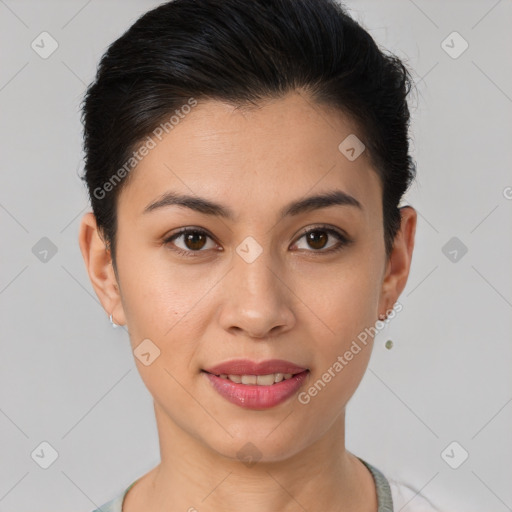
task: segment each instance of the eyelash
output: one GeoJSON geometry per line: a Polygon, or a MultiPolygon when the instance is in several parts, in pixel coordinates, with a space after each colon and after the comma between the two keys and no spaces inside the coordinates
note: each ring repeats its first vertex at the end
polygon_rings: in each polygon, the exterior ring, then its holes
{"type": "MultiPolygon", "coordinates": [[[[303,237],[311,232],[322,231],[335,236],[340,242],[336,245],[326,250],[321,249],[317,250],[313,249],[307,252],[322,254],[332,254],[340,251],[352,243],[352,240],[337,230],[329,227],[320,225],[303,231],[295,243],[296,243],[303,237]]],[[[168,245],[182,235],[192,233],[205,235],[213,240],[213,238],[207,232],[202,229],[196,228],[183,228],[163,241],[164,245],[168,245]]],[[[187,251],[175,246],[172,250],[178,254],[187,257],[198,257],[200,252],[206,252],[205,250],[187,251]]]]}

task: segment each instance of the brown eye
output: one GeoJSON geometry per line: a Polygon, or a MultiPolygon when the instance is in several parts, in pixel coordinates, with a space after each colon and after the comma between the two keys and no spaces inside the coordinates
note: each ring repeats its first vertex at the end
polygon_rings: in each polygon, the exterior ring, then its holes
{"type": "Polygon", "coordinates": [[[200,232],[195,231],[184,234],[184,242],[187,247],[192,250],[198,250],[202,249],[205,244],[206,240],[206,236],[200,232]]]}
{"type": "Polygon", "coordinates": [[[322,249],[326,244],[328,239],[328,235],[326,235],[325,231],[315,230],[307,233],[306,236],[307,241],[310,246],[315,249],[322,249]]]}
{"type": "Polygon", "coordinates": [[[191,256],[195,256],[195,253],[206,252],[206,249],[216,248],[216,245],[212,239],[205,231],[197,229],[183,229],[164,240],[164,244],[169,246],[174,251],[181,255],[191,256]],[[184,239],[179,243],[183,244],[181,246],[176,243],[179,239],[184,239]],[[211,245],[207,246],[209,240],[211,240],[211,245]]]}
{"type": "Polygon", "coordinates": [[[296,248],[309,250],[309,252],[317,252],[321,254],[335,252],[352,243],[351,239],[334,229],[320,226],[305,232],[302,235],[295,244],[296,248]],[[300,247],[299,241],[305,237],[306,242],[306,246],[300,247]],[[328,245],[329,238],[339,240],[335,242],[328,245]]]}

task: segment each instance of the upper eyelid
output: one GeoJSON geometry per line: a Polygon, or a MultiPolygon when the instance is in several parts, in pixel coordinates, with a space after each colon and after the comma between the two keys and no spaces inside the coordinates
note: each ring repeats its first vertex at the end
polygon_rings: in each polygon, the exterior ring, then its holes
{"type": "Polygon", "coordinates": [[[333,226],[326,224],[328,225],[323,225],[319,224],[321,225],[313,225],[313,227],[308,227],[303,229],[299,234],[299,236],[302,236],[312,231],[320,230],[324,230],[328,232],[337,234],[338,235],[347,239],[349,238],[347,234],[341,228],[337,228],[333,226]]]}
{"type": "MultiPolygon", "coordinates": [[[[303,237],[310,232],[317,231],[325,231],[333,236],[338,239],[338,244],[341,244],[343,246],[347,246],[352,243],[353,239],[346,234],[343,230],[326,225],[322,225],[304,229],[299,235],[294,243],[294,244],[303,237]]],[[[309,252],[321,254],[330,252],[327,250],[319,250],[315,251],[313,250],[309,252]]]]}
{"type": "Polygon", "coordinates": [[[217,243],[214,236],[212,235],[207,231],[202,228],[188,227],[180,229],[176,232],[168,236],[164,237],[164,241],[169,241],[192,232],[197,232],[201,234],[203,234],[207,236],[217,243]]]}

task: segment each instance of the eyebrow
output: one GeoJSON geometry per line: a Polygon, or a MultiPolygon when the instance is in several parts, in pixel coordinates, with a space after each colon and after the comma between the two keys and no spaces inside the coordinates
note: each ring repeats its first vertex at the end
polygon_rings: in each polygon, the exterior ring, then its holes
{"type": "MultiPolygon", "coordinates": [[[[164,194],[154,201],[146,206],[143,213],[148,213],[157,209],[175,205],[188,208],[203,214],[211,215],[225,218],[233,221],[235,218],[234,212],[229,208],[220,204],[207,199],[195,196],[179,194],[170,191],[164,194]]],[[[296,201],[292,202],[281,209],[279,215],[281,219],[287,216],[293,216],[318,209],[334,206],[351,206],[363,211],[363,207],[359,201],[354,197],[341,190],[334,190],[329,192],[312,196],[296,201]]]]}

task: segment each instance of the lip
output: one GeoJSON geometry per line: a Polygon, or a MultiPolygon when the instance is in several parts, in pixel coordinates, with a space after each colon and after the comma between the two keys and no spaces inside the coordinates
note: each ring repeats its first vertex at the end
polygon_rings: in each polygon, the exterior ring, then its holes
{"type": "MultiPolygon", "coordinates": [[[[260,385],[249,385],[232,382],[231,380],[222,378],[210,373],[203,371],[202,372],[209,380],[215,390],[230,403],[234,404],[247,409],[256,409],[260,410],[274,407],[284,402],[296,393],[304,383],[309,374],[309,370],[305,370],[297,373],[289,379],[268,386],[260,385]]],[[[257,373],[261,375],[266,373],[257,373]]],[[[253,375],[255,373],[247,373],[253,375]]]]}
{"type": "Polygon", "coordinates": [[[274,359],[257,362],[246,359],[233,359],[203,370],[210,374],[217,375],[265,375],[275,373],[285,373],[298,374],[308,369],[301,367],[289,361],[278,359],[274,359]]]}

